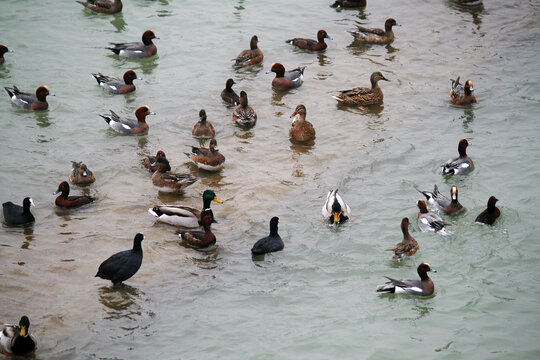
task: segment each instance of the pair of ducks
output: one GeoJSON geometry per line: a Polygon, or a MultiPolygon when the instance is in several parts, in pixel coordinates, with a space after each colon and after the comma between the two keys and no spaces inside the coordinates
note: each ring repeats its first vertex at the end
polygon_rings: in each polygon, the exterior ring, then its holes
{"type": "Polygon", "coordinates": [[[245,91],[241,91],[239,96],[231,87],[235,84],[233,78],[227,79],[225,88],[220,95],[223,101],[237,106],[232,113],[233,122],[241,126],[246,127],[250,127],[255,125],[257,121],[257,115],[253,108],[249,106],[247,94],[245,91]]]}

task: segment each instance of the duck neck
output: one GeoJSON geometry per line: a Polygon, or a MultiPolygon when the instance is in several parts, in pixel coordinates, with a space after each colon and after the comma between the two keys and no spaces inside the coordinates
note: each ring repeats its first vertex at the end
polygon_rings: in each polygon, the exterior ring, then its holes
{"type": "Polygon", "coordinates": [[[278,228],[277,224],[271,224],[270,227],[270,236],[278,236],[278,228]]]}
{"type": "Polygon", "coordinates": [[[203,199],[203,210],[206,210],[211,208],[211,203],[212,199],[204,198],[203,199]]]}
{"type": "Polygon", "coordinates": [[[134,243],[133,247],[133,251],[138,252],[142,252],[142,250],[141,241],[139,240],[135,240],[134,243]]]}
{"type": "Polygon", "coordinates": [[[403,235],[403,239],[405,242],[409,242],[411,239],[411,237],[409,233],[408,227],[408,223],[404,224],[402,224],[401,228],[403,235]]]}
{"type": "Polygon", "coordinates": [[[419,270],[418,273],[422,281],[426,281],[429,280],[429,276],[428,276],[426,271],[422,269],[423,270],[419,270]]]}

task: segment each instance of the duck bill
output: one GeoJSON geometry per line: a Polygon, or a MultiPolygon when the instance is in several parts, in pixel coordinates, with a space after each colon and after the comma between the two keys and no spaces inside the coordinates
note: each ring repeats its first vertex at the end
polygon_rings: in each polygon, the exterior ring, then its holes
{"type": "Polygon", "coordinates": [[[158,115],[156,113],[152,111],[153,112],[151,112],[147,115],[158,115]]]}
{"type": "Polygon", "coordinates": [[[438,271],[434,270],[436,269],[430,268],[429,272],[435,272],[435,273],[438,271]]]}
{"type": "Polygon", "coordinates": [[[20,335],[22,337],[26,337],[27,333],[27,329],[26,326],[22,325],[24,326],[21,326],[20,335]]]}
{"type": "Polygon", "coordinates": [[[221,201],[217,196],[213,198],[213,202],[214,201],[218,203],[223,203],[222,199],[221,201]]]}
{"type": "Polygon", "coordinates": [[[53,192],[53,195],[57,195],[62,192],[60,191],[62,190],[55,190],[57,191],[53,192]]]}
{"type": "Polygon", "coordinates": [[[333,38],[327,35],[325,38],[331,40],[333,40],[333,38]]]}
{"type": "Polygon", "coordinates": [[[338,224],[339,222],[339,213],[337,212],[332,213],[334,214],[334,224],[338,224]]]}

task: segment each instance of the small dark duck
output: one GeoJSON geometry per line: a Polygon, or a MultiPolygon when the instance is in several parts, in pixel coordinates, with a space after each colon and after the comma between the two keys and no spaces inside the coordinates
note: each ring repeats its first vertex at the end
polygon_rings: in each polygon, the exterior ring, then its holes
{"type": "Polygon", "coordinates": [[[383,104],[383,94],[378,84],[379,80],[391,81],[383,76],[381,72],[373,72],[370,78],[371,84],[371,88],[360,87],[342,91],[337,95],[331,96],[335,99],[341,103],[349,105],[356,105],[360,107],[362,106],[383,104]]]}
{"type": "Polygon", "coordinates": [[[308,143],[312,144],[316,134],[315,130],[312,124],[308,121],[306,121],[306,109],[304,105],[301,104],[296,107],[294,113],[289,117],[294,119],[289,130],[289,134],[291,139],[296,142],[303,143],[308,143]]]}
{"type": "Polygon", "coordinates": [[[487,224],[492,226],[495,221],[500,215],[500,211],[498,207],[496,207],[496,203],[498,200],[495,196],[491,196],[488,200],[487,207],[483,212],[479,214],[475,220],[476,221],[474,222],[487,224]]]}
{"type": "MultiPolygon", "coordinates": [[[[161,150],[159,150],[156,154],[156,156],[147,155],[145,158],[143,158],[142,162],[146,169],[150,172],[155,172],[159,166],[155,165],[153,166],[154,163],[156,163],[157,159],[161,157],[167,158],[166,157],[165,153],[161,150]]],[[[169,171],[171,170],[170,165],[169,167],[165,169],[165,171],[169,171]]]]}
{"type": "Polygon", "coordinates": [[[434,292],[434,284],[427,274],[427,272],[437,272],[427,263],[422,263],[417,267],[417,272],[420,277],[420,280],[398,280],[385,276],[390,281],[382,285],[377,286],[376,291],[384,293],[395,293],[397,294],[402,293],[410,295],[425,296],[431,296],[434,292]]]}
{"type": "Polygon", "coordinates": [[[55,202],[56,206],[63,208],[76,208],[90,203],[94,201],[93,197],[83,195],[79,196],[69,196],[70,189],[69,185],[66,181],[62,181],[59,185],[57,190],[52,194],[55,195],[62,193],[56,198],[55,202]]]}
{"type": "Polygon", "coordinates": [[[255,34],[250,41],[250,49],[244,50],[236,57],[235,62],[235,66],[246,66],[259,63],[263,60],[263,55],[262,51],[258,47],[258,38],[255,34]]]}
{"type": "Polygon", "coordinates": [[[111,1],[107,0],[89,0],[85,1],[75,1],[81,4],[85,7],[95,12],[109,14],[119,13],[122,9],[123,5],[121,0],[115,0],[111,1]]]}
{"type": "Polygon", "coordinates": [[[401,26],[394,19],[390,18],[385,21],[385,28],[384,30],[377,28],[367,28],[357,25],[358,31],[347,31],[352,34],[355,39],[365,43],[378,44],[390,44],[394,39],[394,34],[392,28],[394,26],[401,26]]]}
{"type": "Polygon", "coordinates": [[[458,149],[459,157],[451,159],[442,167],[443,175],[451,175],[466,174],[474,169],[474,164],[471,158],[467,155],[466,150],[469,144],[466,139],[461,139],[458,144],[458,149]]]}
{"type": "Polygon", "coordinates": [[[44,110],[48,109],[48,104],[46,98],[48,96],[54,96],[54,94],[50,92],[49,88],[46,86],[41,86],[37,88],[35,94],[32,94],[20,91],[16,86],[11,87],[13,88],[5,87],[5,89],[14,104],[24,109],[31,110],[44,110]]]}
{"type": "Polygon", "coordinates": [[[269,235],[265,237],[258,240],[253,246],[251,250],[253,255],[262,255],[267,253],[279,251],[283,250],[284,246],[283,240],[281,238],[278,233],[278,229],[279,217],[273,217],[270,221],[270,231],[269,235]]]}
{"type": "Polygon", "coordinates": [[[0,336],[0,343],[5,352],[15,355],[25,355],[34,351],[36,347],[36,339],[29,332],[30,323],[28,316],[22,316],[19,322],[19,325],[5,324],[0,336]]]}
{"type": "Polygon", "coordinates": [[[458,76],[456,80],[450,79],[452,83],[450,97],[453,104],[460,105],[466,105],[477,102],[475,95],[473,94],[474,88],[471,80],[467,80],[464,86],[459,82],[460,78],[458,76]]]}
{"type": "Polygon", "coordinates": [[[33,215],[30,211],[30,207],[35,205],[31,197],[26,197],[23,201],[23,206],[17,205],[11,202],[6,202],[2,204],[3,208],[3,213],[5,222],[10,225],[22,225],[30,223],[36,221],[33,215]]]}
{"type": "Polygon", "coordinates": [[[119,284],[135,275],[141,266],[143,258],[143,252],[141,244],[144,238],[143,234],[137,233],[134,238],[133,244],[133,248],[131,249],[119,252],[111,256],[106,260],[102,262],[95,277],[99,277],[103,279],[110,280],[114,285],[119,284]]]}
{"type": "Polygon", "coordinates": [[[136,87],[133,83],[133,80],[142,80],[142,78],[138,77],[134,70],[127,70],[124,74],[122,79],[117,77],[107,76],[100,73],[92,73],[92,75],[96,80],[98,84],[104,88],[109,92],[113,94],[124,94],[129,93],[135,91],[136,87]]]}
{"type": "Polygon", "coordinates": [[[315,51],[321,51],[327,49],[327,44],[325,43],[325,39],[333,40],[327,33],[325,30],[319,30],[317,34],[317,40],[302,38],[295,38],[287,40],[286,42],[297,47],[301,49],[315,51]]]}
{"type": "Polygon", "coordinates": [[[207,116],[205,110],[201,109],[199,113],[199,117],[198,122],[193,125],[192,130],[192,135],[197,138],[204,139],[212,139],[215,135],[215,131],[213,125],[207,121],[207,116]]]}
{"type": "Polygon", "coordinates": [[[157,46],[151,41],[154,39],[159,39],[152,30],[148,30],[143,33],[142,38],[142,42],[113,43],[109,43],[113,46],[105,48],[112,51],[116,54],[122,57],[131,58],[142,58],[154,56],[157,52],[157,46]]]}
{"type": "Polygon", "coordinates": [[[329,7],[333,8],[340,8],[338,7],[347,8],[353,8],[366,7],[367,0],[337,0],[329,7]]]}
{"type": "Polygon", "coordinates": [[[403,234],[403,238],[401,242],[396,245],[393,249],[388,250],[393,251],[393,255],[392,260],[400,260],[407,256],[411,256],[416,253],[419,248],[419,245],[415,238],[411,236],[408,229],[409,227],[409,219],[406,217],[401,220],[401,229],[403,234]]]}
{"type": "Polygon", "coordinates": [[[248,104],[248,99],[246,91],[241,91],[240,96],[240,103],[235,109],[232,113],[233,122],[241,126],[246,126],[246,127],[255,125],[257,121],[257,115],[253,108],[248,104]]]}
{"type": "Polygon", "coordinates": [[[105,115],[97,114],[101,117],[106,121],[111,128],[117,132],[124,134],[146,134],[150,128],[146,122],[146,116],[151,115],[156,115],[156,113],[151,111],[149,107],[145,105],[140,107],[135,111],[135,115],[136,119],[128,118],[122,118],[118,115],[112,110],[109,110],[112,115],[105,115]]]}
{"type": "Polygon", "coordinates": [[[226,88],[222,90],[221,94],[221,98],[226,102],[231,104],[236,105],[240,104],[240,99],[238,95],[232,88],[233,85],[236,84],[232,78],[229,78],[226,82],[226,88]]]}
{"type": "Polygon", "coordinates": [[[213,219],[211,215],[207,214],[202,219],[202,225],[205,231],[178,231],[176,232],[183,241],[183,242],[191,247],[198,249],[204,249],[210,247],[216,243],[216,239],[215,235],[211,232],[211,226],[213,219]]]}
{"type": "Polygon", "coordinates": [[[95,181],[95,177],[92,172],[87,168],[86,164],[80,162],[76,162],[72,161],[72,170],[69,177],[72,184],[82,186],[91,184],[95,181]]]}
{"type": "Polygon", "coordinates": [[[157,169],[154,173],[152,177],[152,182],[155,187],[160,191],[165,192],[176,192],[180,191],[196,182],[198,179],[190,174],[186,174],[174,173],[165,169],[170,169],[169,161],[164,157],[159,157],[156,161],[152,166],[157,166],[157,169]]]}
{"type": "Polygon", "coordinates": [[[13,53],[13,50],[10,50],[6,45],[2,44],[1,46],[0,44],[0,65],[4,64],[5,61],[4,56],[5,53],[13,53]]]}
{"type": "Polygon", "coordinates": [[[219,152],[219,150],[216,139],[211,139],[209,144],[209,148],[205,148],[192,146],[191,149],[191,153],[184,153],[195,165],[201,169],[208,171],[218,171],[222,169],[224,165],[225,159],[224,155],[219,152]]]}

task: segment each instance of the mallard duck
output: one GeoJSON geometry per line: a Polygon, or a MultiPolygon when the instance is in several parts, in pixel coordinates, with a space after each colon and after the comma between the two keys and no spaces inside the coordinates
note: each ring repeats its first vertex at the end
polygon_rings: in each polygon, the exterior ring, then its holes
{"type": "Polygon", "coordinates": [[[97,83],[109,92],[113,94],[124,94],[129,93],[135,91],[136,87],[133,83],[134,80],[142,80],[142,78],[138,77],[134,70],[129,70],[124,73],[123,78],[108,76],[104,75],[100,73],[92,73],[92,76],[96,79],[97,83]]]}
{"type": "Polygon", "coordinates": [[[311,142],[312,144],[315,137],[315,130],[313,126],[310,122],[305,120],[306,116],[306,109],[304,105],[300,104],[296,108],[294,112],[290,117],[294,119],[289,130],[289,134],[291,139],[297,142],[311,142]]]}
{"type": "Polygon", "coordinates": [[[191,230],[185,231],[178,231],[176,232],[183,241],[183,242],[191,247],[199,249],[204,249],[215,244],[217,239],[211,230],[211,226],[213,219],[211,215],[205,215],[202,219],[202,225],[205,231],[195,231],[191,230]]]}
{"type": "Polygon", "coordinates": [[[495,196],[491,196],[488,200],[487,207],[485,210],[476,217],[475,222],[487,224],[491,226],[500,215],[500,211],[498,207],[496,207],[496,203],[498,200],[495,196]]]}
{"type": "Polygon", "coordinates": [[[219,151],[216,139],[212,139],[209,144],[209,148],[196,147],[192,146],[191,149],[192,149],[191,153],[185,153],[186,156],[196,165],[201,169],[208,171],[218,171],[224,167],[225,157],[219,151]]]}
{"type": "Polygon", "coordinates": [[[69,177],[72,184],[78,185],[82,186],[91,184],[95,181],[95,177],[92,172],[87,168],[86,164],[80,162],[76,162],[72,161],[72,170],[69,177]]]}
{"type": "Polygon", "coordinates": [[[474,164],[471,158],[467,155],[466,150],[469,144],[466,139],[461,139],[458,144],[458,149],[459,157],[451,159],[442,167],[443,175],[451,175],[464,174],[469,172],[474,169],[474,164]]]}
{"type": "Polygon", "coordinates": [[[152,39],[159,39],[152,30],[148,30],[143,33],[142,38],[142,42],[113,43],[109,43],[113,46],[105,48],[112,51],[116,54],[122,57],[131,58],[142,58],[154,56],[157,52],[157,46],[153,43],[152,39]]]}
{"type": "Polygon", "coordinates": [[[221,98],[226,102],[231,104],[236,105],[240,104],[240,99],[238,95],[232,88],[232,87],[235,83],[233,79],[229,78],[226,82],[226,88],[222,90],[221,94],[221,98]]]}
{"type": "MultiPolygon", "coordinates": [[[[152,164],[155,164],[158,158],[162,157],[166,158],[166,154],[161,150],[159,150],[156,154],[156,156],[152,156],[148,155],[144,158],[143,157],[142,162],[146,169],[150,172],[154,172],[157,170],[158,166],[152,164]]],[[[170,166],[166,166],[164,169],[165,171],[169,171],[171,170],[170,166]]]]}
{"type": "Polygon", "coordinates": [[[261,62],[263,59],[263,55],[262,51],[258,47],[258,38],[255,34],[250,41],[250,49],[244,50],[234,59],[236,66],[245,66],[255,64],[261,62]]]}
{"type": "Polygon", "coordinates": [[[146,115],[156,115],[156,113],[152,112],[148,106],[145,105],[138,108],[135,113],[136,119],[128,118],[122,118],[114,112],[115,111],[110,110],[111,115],[103,115],[99,114],[108,124],[112,129],[120,133],[127,134],[146,134],[149,128],[146,122],[146,115]]]}
{"type": "Polygon", "coordinates": [[[301,49],[315,51],[321,51],[327,49],[327,44],[325,43],[325,39],[333,40],[327,33],[325,30],[319,30],[317,34],[317,40],[302,38],[295,38],[287,40],[286,42],[297,47],[301,49]]]}
{"type": "Polygon", "coordinates": [[[251,106],[248,105],[248,100],[246,91],[241,91],[240,96],[240,105],[238,105],[232,113],[232,117],[234,122],[239,125],[244,126],[255,126],[257,119],[257,115],[251,106]]]}
{"type": "Polygon", "coordinates": [[[103,279],[109,280],[114,284],[118,284],[132,277],[139,269],[142,263],[143,257],[143,252],[141,244],[144,238],[143,234],[137,233],[134,238],[133,244],[133,248],[131,249],[119,252],[111,256],[106,260],[102,262],[95,277],[99,277],[103,279]]]}
{"type": "Polygon", "coordinates": [[[394,34],[392,28],[394,26],[401,26],[394,19],[390,18],[385,21],[385,28],[384,30],[377,28],[367,28],[356,25],[359,31],[347,31],[350,33],[358,40],[366,43],[379,44],[388,44],[394,41],[394,34]]]}
{"type": "Polygon", "coordinates": [[[50,92],[49,88],[46,86],[41,86],[37,88],[35,94],[32,94],[20,91],[16,86],[11,87],[3,87],[6,91],[11,99],[12,103],[24,109],[31,110],[44,110],[48,109],[48,104],[46,98],[48,96],[54,96],[54,94],[50,92]]]}
{"type": "Polygon", "coordinates": [[[5,62],[4,55],[6,53],[12,53],[13,51],[14,50],[10,50],[6,45],[2,44],[1,46],[0,44],[0,65],[1,65],[5,62]]]}
{"type": "Polygon", "coordinates": [[[85,1],[75,1],[81,4],[85,7],[95,12],[101,13],[112,14],[120,12],[122,9],[123,5],[121,0],[116,0],[112,1],[106,0],[89,0],[85,1]]]}
{"type": "Polygon", "coordinates": [[[201,219],[203,215],[211,215],[214,222],[215,222],[212,210],[210,206],[212,201],[219,203],[223,202],[216,195],[214,191],[210,190],[205,190],[202,197],[203,199],[203,205],[202,212],[192,207],[177,205],[157,205],[152,208],[148,209],[149,213],[156,217],[158,221],[185,228],[195,228],[202,225],[201,219]]]}
{"type": "Polygon", "coordinates": [[[76,208],[90,203],[94,201],[93,197],[83,195],[77,196],[69,196],[70,190],[69,184],[65,180],[59,184],[59,185],[57,190],[52,194],[55,195],[62,193],[56,198],[55,202],[56,206],[63,208],[76,208]]]}
{"type": "Polygon", "coordinates": [[[170,168],[168,159],[160,156],[152,166],[158,166],[152,177],[152,182],[155,187],[157,187],[159,191],[166,192],[175,192],[180,191],[196,182],[199,179],[189,174],[185,174],[173,173],[166,170],[168,168],[170,168]]]}
{"type": "Polygon", "coordinates": [[[327,219],[332,223],[337,225],[342,223],[348,220],[351,216],[351,209],[345,202],[338,193],[338,189],[328,192],[326,201],[322,209],[322,216],[327,219]]]}
{"type": "Polygon", "coordinates": [[[361,106],[383,104],[383,94],[377,82],[381,80],[390,81],[383,76],[381,72],[373,72],[370,78],[371,84],[371,88],[354,88],[350,90],[345,90],[340,92],[340,94],[332,96],[333,98],[342,103],[350,105],[356,105],[361,106]]]}
{"type": "Polygon", "coordinates": [[[277,74],[272,81],[272,87],[278,90],[286,90],[296,88],[302,85],[303,81],[303,74],[306,67],[299,67],[289,71],[285,71],[285,69],[283,65],[279,63],[273,63],[267,73],[273,72],[277,74]]]}
{"type": "Polygon", "coordinates": [[[28,354],[34,351],[36,347],[36,339],[29,332],[30,323],[28,316],[22,316],[18,325],[5,324],[0,336],[0,343],[6,352],[15,355],[23,355],[28,354]]]}
{"type": "Polygon", "coordinates": [[[278,229],[279,217],[273,217],[270,221],[270,231],[269,235],[265,237],[258,240],[254,245],[251,250],[253,255],[260,255],[272,252],[279,251],[283,250],[284,246],[283,240],[281,238],[278,233],[278,229]]]}
{"type": "Polygon", "coordinates": [[[451,100],[453,104],[460,105],[465,105],[477,102],[475,95],[473,94],[474,88],[471,80],[467,80],[464,86],[459,83],[460,77],[458,76],[456,80],[450,79],[452,83],[451,90],[451,100]]]}
{"type": "Polygon", "coordinates": [[[207,121],[207,116],[205,110],[201,109],[199,113],[199,120],[193,126],[192,131],[192,135],[197,138],[204,139],[213,138],[215,135],[215,131],[213,125],[207,121]]]}
{"type": "Polygon", "coordinates": [[[329,6],[332,8],[336,8],[340,7],[345,8],[351,8],[366,7],[367,0],[337,0],[331,5],[329,6]]]}
{"type": "Polygon", "coordinates": [[[403,240],[399,243],[392,249],[388,249],[394,253],[392,259],[395,260],[401,260],[405,256],[411,256],[416,253],[419,248],[418,242],[410,234],[408,229],[409,225],[409,219],[406,217],[401,220],[401,228],[403,235],[403,240]]]}
{"type": "Polygon", "coordinates": [[[417,267],[417,272],[420,277],[420,280],[398,280],[385,276],[390,281],[382,285],[377,286],[376,291],[384,293],[402,293],[411,295],[426,296],[431,296],[434,292],[434,284],[427,274],[427,272],[437,272],[427,263],[422,263],[417,267]]]}
{"type": "Polygon", "coordinates": [[[10,225],[22,225],[36,221],[33,215],[30,211],[30,207],[35,205],[31,197],[26,197],[23,201],[23,206],[17,205],[11,202],[6,202],[2,204],[3,208],[3,213],[5,222],[10,225]]]}
{"type": "Polygon", "coordinates": [[[438,233],[442,235],[450,235],[453,233],[445,228],[446,225],[452,225],[444,221],[437,215],[433,213],[427,211],[427,207],[424,201],[420,199],[416,202],[419,209],[418,218],[418,224],[420,229],[424,232],[428,231],[432,231],[438,233]]]}

